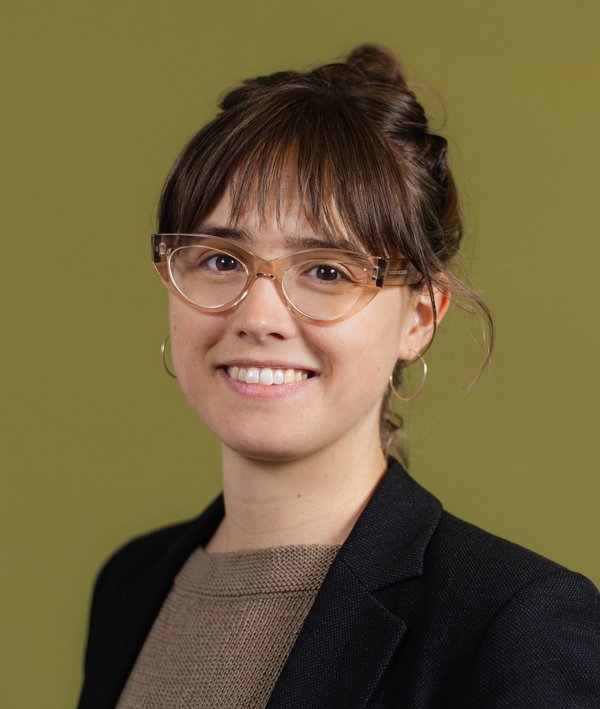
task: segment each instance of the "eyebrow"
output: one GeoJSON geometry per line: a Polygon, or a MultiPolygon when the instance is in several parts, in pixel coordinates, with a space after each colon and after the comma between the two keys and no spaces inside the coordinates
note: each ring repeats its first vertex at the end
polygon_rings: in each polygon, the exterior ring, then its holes
{"type": "Polygon", "coordinates": [[[201,225],[197,230],[198,235],[199,234],[224,238],[228,238],[237,241],[242,241],[252,245],[256,243],[256,239],[251,234],[245,230],[237,227],[224,227],[209,224],[205,225],[201,225]]]}
{"type": "Polygon", "coordinates": [[[356,251],[356,245],[346,239],[339,237],[323,237],[292,235],[286,235],[283,240],[284,243],[287,248],[296,250],[313,249],[334,249],[356,251]]]}
{"type": "MultiPolygon", "coordinates": [[[[356,244],[342,237],[327,237],[305,236],[293,234],[288,234],[283,237],[283,243],[285,247],[291,250],[319,249],[334,249],[356,251],[357,249],[356,244]]],[[[254,246],[258,240],[248,231],[237,227],[229,226],[225,227],[207,224],[208,225],[201,225],[198,229],[198,233],[205,235],[231,239],[237,241],[241,241],[254,246]]]]}

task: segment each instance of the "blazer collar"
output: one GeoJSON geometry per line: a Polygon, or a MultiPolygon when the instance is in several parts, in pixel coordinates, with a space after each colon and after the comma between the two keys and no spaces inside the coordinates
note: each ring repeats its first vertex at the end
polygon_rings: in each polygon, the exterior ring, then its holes
{"type": "Polygon", "coordinates": [[[440,502],[431,494],[414,481],[398,461],[390,457],[388,469],[337,555],[349,566],[367,589],[373,591],[390,584],[422,574],[426,548],[437,526],[442,510],[440,502]]]}

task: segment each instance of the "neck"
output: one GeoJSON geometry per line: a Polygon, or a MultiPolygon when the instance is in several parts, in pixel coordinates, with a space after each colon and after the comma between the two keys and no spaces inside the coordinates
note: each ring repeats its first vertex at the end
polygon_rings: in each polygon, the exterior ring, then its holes
{"type": "Polygon", "coordinates": [[[283,461],[267,461],[250,458],[223,447],[223,490],[226,514],[221,524],[206,547],[208,552],[220,552],[298,544],[316,544],[337,545],[343,542],[377,486],[387,467],[386,461],[378,442],[370,447],[348,446],[341,449],[321,451],[301,460],[283,461]]]}

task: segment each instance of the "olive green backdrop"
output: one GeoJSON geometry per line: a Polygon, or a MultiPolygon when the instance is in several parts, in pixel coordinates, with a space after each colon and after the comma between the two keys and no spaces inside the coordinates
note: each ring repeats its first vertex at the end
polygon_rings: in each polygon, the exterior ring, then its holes
{"type": "Polygon", "coordinates": [[[594,0],[567,2],[444,0],[257,2],[24,0],[4,3],[0,25],[2,62],[2,289],[2,561],[2,707],[73,707],[78,690],[89,595],[96,570],[113,548],[132,535],[198,513],[219,490],[219,448],[159,366],[159,345],[167,329],[166,294],[150,266],[148,238],[162,181],[179,148],[214,111],[217,97],[244,77],[283,68],[300,68],[339,56],[360,41],[377,41],[399,53],[438,125],[448,135],[464,201],[468,227],[464,264],[496,315],[498,339],[492,365],[469,397],[458,391],[476,372],[481,351],[478,322],[450,315],[428,357],[431,375],[424,395],[408,409],[413,474],[458,515],[553,558],[600,583],[597,450],[598,340],[597,328],[598,186],[600,103],[598,95],[600,5],[594,0]]]}

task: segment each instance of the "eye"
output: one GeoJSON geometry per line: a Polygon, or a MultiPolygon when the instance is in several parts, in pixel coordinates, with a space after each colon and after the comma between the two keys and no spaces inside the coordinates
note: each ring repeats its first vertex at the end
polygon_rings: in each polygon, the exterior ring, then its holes
{"type": "Polygon", "coordinates": [[[220,254],[215,254],[208,257],[203,260],[202,265],[204,265],[210,269],[221,272],[238,270],[237,269],[242,267],[241,263],[233,257],[227,254],[219,253],[220,254]]]}
{"type": "Polygon", "coordinates": [[[227,253],[212,249],[195,246],[184,246],[175,250],[171,256],[172,262],[177,264],[177,268],[193,271],[203,271],[214,274],[218,274],[240,270],[244,270],[242,263],[234,257],[227,253]]]}
{"type": "Polygon", "coordinates": [[[339,266],[328,264],[318,264],[309,269],[306,274],[308,276],[324,282],[334,282],[342,280],[349,280],[348,273],[339,266]]]}

